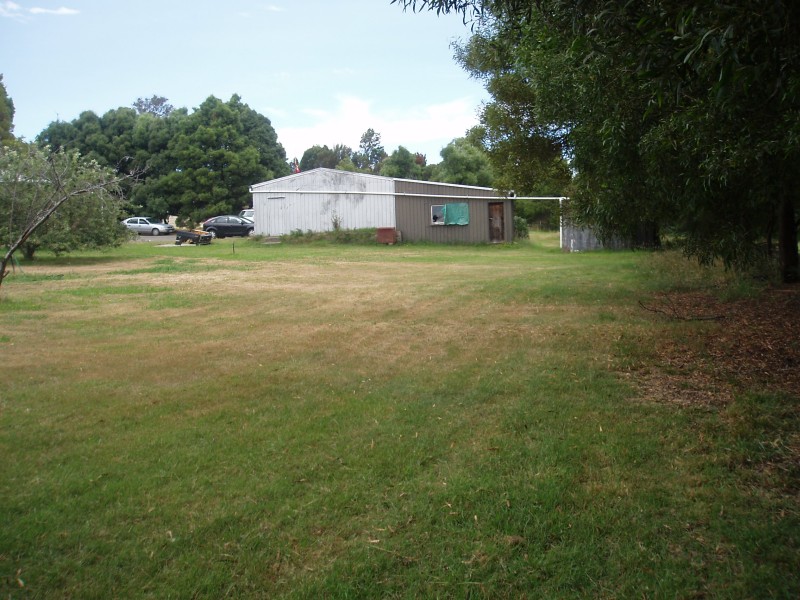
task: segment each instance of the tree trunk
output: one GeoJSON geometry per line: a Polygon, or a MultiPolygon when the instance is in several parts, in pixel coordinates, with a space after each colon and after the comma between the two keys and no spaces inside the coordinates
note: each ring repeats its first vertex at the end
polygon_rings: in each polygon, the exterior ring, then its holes
{"type": "Polygon", "coordinates": [[[635,248],[651,249],[659,249],[661,245],[658,225],[652,221],[647,221],[638,224],[634,245],[635,248]]]}
{"type": "Polygon", "coordinates": [[[31,244],[26,242],[21,248],[24,256],[26,260],[34,260],[34,255],[37,249],[37,244],[31,244]]]}
{"type": "Polygon", "coordinates": [[[779,250],[781,275],[783,283],[797,283],[800,279],[800,258],[798,254],[798,229],[793,196],[790,191],[783,190],[781,196],[779,226],[779,250]]]}

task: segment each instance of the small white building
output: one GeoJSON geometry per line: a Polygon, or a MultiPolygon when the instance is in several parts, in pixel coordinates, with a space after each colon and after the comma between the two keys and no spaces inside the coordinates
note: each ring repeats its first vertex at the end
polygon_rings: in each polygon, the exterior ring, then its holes
{"type": "Polygon", "coordinates": [[[395,227],[396,221],[395,211],[394,180],[386,177],[320,168],[253,185],[251,189],[255,214],[255,230],[257,234],[273,236],[285,235],[297,230],[319,232],[332,231],[338,228],[349,229],[395,227]]]}
{"type": "Polygon", "coordinates": [[[377,229],[380,238],[382,232],[406,241],[428,241],[440,243],[499,243],[513,240],[513,200],[491,188],[402,179],[322,168],[318,168],[251,186],[256,234],[272,236],[286,235],[294,231],[324,232],[338,229],[377,229]]]}

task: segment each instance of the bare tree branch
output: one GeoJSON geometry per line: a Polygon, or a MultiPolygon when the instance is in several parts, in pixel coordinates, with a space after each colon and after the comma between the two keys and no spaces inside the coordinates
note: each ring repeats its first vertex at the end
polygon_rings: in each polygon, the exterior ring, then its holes
{"type": "Polygon", "coordinates": [[[640,300],[638,303],[641,308],[650,312],[664,315],[670,319],[682,321],[714,321],[726,319],[726,315],[712,315],[708,316],[702,315],[686,315],[681,312],[670,297],[663,295],[662,298],[663,307],[649,306],[640,300]]]}

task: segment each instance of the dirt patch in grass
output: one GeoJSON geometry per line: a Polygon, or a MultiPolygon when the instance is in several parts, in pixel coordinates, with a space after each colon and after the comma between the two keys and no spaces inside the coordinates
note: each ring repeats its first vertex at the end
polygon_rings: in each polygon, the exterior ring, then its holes
{"type": "Polygon", "coordinates": [[[769,289],[756,298],[724,302],[704,293],[676,293],[664,295],[642,304],[642,308],[671,321],[713,321],[715,325],[690,332],[682,341],[663,335],[655,349],[656,363],[635,376],[645,398],[690,405],[699,403],[713,405],[727,404],[734,393],[744,391],[768,391],[797,395],[800,391],[800,289],[784,288],[769,289]]]}
{"type": "Polygon", "coordinates": [[[707,294],[693,293],[672,294],[655,300],[644,307],[672,320],[713,319],[712,327],[689,327],[678,336],[667,334],[660,336],[655,351],[655,360],[650,366],[630,373],[642,401],[667,403],[690,407],[701,407],[718,411],[732,441],[727,451],[730,468],[750,471],[758,489],[773,489],[800,504],[800,407],[797,401],[800,397],[800,289],[772,288],[755,298],[723,302],[707,294]]]}

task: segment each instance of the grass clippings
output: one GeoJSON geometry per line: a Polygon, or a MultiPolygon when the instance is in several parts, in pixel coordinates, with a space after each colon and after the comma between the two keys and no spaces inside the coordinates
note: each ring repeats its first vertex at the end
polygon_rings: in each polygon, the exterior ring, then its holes
{"type": "Polygon", "coordinates": [[[684,339],[664,337],[653,347],[656,360],[642,380],[647,396],[684,404],[702,404],[723,405],[729,403],[735,394],[750,390],[770,391],[795,396],[800,389],[800,290],[784,287],[766,289],[757,296],[724,301],[709,293],[690,292],[661,294],[648,305],[641,305],[650,312],[660,314],[664,320],[688,322],[715,321],[711,329],[686,330],[684,339]]]}

